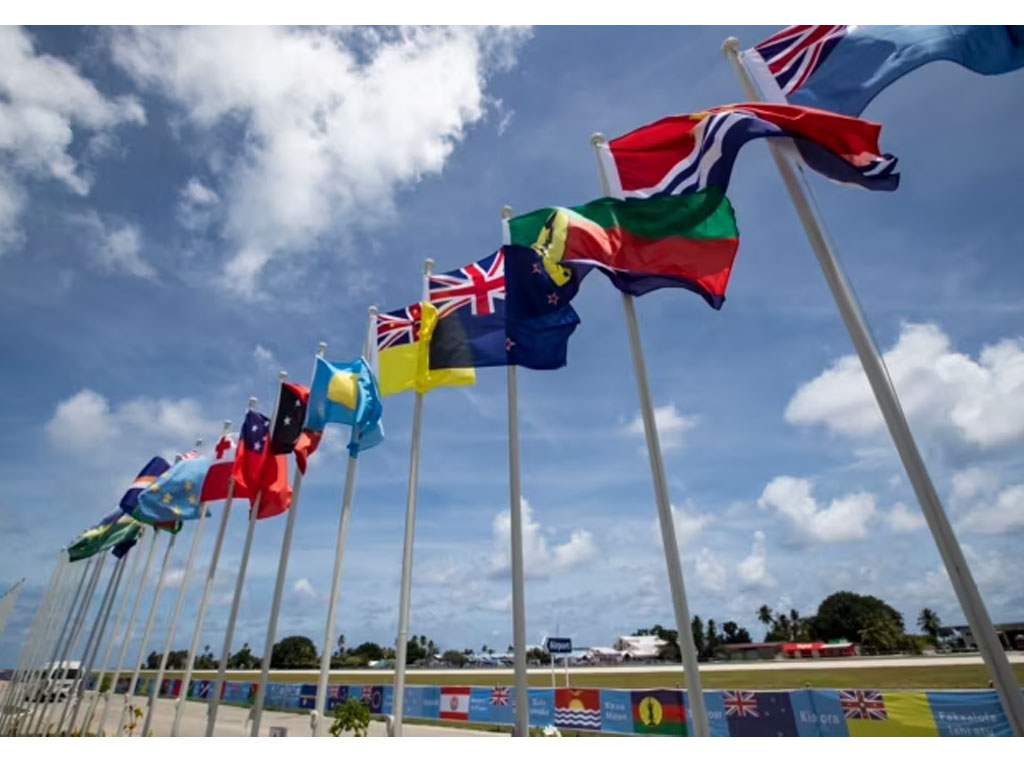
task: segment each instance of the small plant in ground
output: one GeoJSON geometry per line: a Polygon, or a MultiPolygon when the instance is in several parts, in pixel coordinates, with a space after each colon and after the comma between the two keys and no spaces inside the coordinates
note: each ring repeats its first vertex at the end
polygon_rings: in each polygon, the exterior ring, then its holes
{"type": "Polygon", "coordinates": [[[143,713],[141,708],[134,707],[130,707],[128,711],[128,721],[125,726],[127,734],[131,736],[134,731],[138,726],[138,719],[142,717],[143,713]]]}
{"type": "Polygon", "coordinates": [[[329,729],[329,733],[336,737],[347,732],[351,732],[353,736],[360,737],[367,736],[370,719],[370,710],[363,701],[350,697],[343,704],[335,706],[332,712],[334,720],[329,729]]]}
{"type": "Polygon", "coordinates": [[[530,735],[533,737],[561,737],[562,735],[558,729],[551,725],[531,729],[530,735]]]}

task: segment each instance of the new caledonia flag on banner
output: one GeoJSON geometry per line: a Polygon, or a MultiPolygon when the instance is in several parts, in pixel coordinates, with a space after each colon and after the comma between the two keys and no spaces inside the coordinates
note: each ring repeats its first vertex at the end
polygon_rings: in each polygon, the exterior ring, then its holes
{"type": "Polygon", "coordinates": [[[518,246],[506,246],[490,256],[459,269],[429,277],[430,301],[437,309],[439,318],[430,343],[430,369],[468,368],[515,365],[541,370],[560,368],[566,364],[568,338],[581,321],[569,302],[578,289],[578,279],[573,275],[561,284],[556,283],[544,267],[543,258],[532,249],[518,246]]]}
{"type": "Polygon", "coordinates": [[[782,30],[741,55],[750,74],[758,83],[767,100],[808,106],[854,116],[860,115],[875,96],[896,80],[925,64],[941,60],[951,61],[979,74],[992,75],[1005,73],[1024,67],[1024,25],[915,25],[911,26],[797,25],[782,30]]]}

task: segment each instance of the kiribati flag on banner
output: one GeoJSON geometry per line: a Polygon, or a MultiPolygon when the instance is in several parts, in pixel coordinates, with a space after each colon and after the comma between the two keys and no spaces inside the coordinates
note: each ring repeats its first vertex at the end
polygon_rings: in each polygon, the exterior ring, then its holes
{"type": "Polygon", "coordinates": [[[797,736],[798,733],[788,692],[756,692],[735,690],[737,691],[723,691],[723,702],[731,736],[797,736]]]}
{"type": "Polygon", "coordinates": [[[1024,67],[1024,25],[915,25],[911,26],[795,25],[782,30],[741,55],[744,62],[768,101],[788,102],[854,116],[859,115],[877,94],[898,79],[925,64],[942,60],[951,61],[979,74],[991,75],[1005,73],[1024,67]]]}
{"type": "Polygon", "coordinates": [[[689,194],[713,187],[726,192],[738,151],[749,141],[762,138],[792,138],[804,164],[834,181],[875,190],[894,190],[898,185],[899,174],[895,173],[896,158],[881,151],[878,141],[881,129],[880,124],[808,107],[785,104],[748,103],[717,107],[701,112],[668,117],[614,139],[599,151],[611,153],[611,162],[604,156],[613,197],[639,198],[689,194]]]}
{"type": "Polygon", "coordinates": [[[601,730],[601,706],[599,689],[576,689],[560,688],[555,691],[555,715],[554,722],[555,726],[579,730],[601,730]]]}

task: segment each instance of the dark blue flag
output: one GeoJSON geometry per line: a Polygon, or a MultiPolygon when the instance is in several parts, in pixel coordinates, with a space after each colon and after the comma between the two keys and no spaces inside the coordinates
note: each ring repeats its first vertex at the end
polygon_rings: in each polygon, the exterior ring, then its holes
{"type": "Polygon", "coordinates": [[[132,514],[137,507],[139,495],[161,475],[170,468],[170,464],[161,457],[157,456],[150,460],[139,473],[137,477],[120,501],[120,507],[124,514],[132,514]]]}
{"type": "Polygon", "coordinates": [[[722,691],[724,707],[730,736],[755,736],[759,737],[778,736],[798,736],[791,700],[788,692],[769,693],[767,692],[737,691],[722,691]]]}
{"type": "Polygon", "coordinates": [[[567,344],[580,319],[569,303],[578,289],[579,278],[574,271],[559,286],[549,274],[540,255],[532,249],[518,246],[506,246],[484,259],[453,271],[430,276],[430,301],[437,309],[440,318],[431,338],[430,364],[431,370],[516,365],[539,370],[555,369],[566,365],[567,344]]]}

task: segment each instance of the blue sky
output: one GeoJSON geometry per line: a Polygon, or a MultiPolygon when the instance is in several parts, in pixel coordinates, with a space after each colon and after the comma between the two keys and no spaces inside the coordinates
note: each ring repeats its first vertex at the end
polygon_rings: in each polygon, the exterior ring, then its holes
{"type": "MultiPolygon", "coordinates": [[[[0,666],[12,665],[59,548],[110,510],[137,471],[155,452],[170,456],[202,438],[212,446],[223,418],[239,423],[250,394],[270,410],[280,369],[305,382],[319,339],[337,361],[359,355],[369,303],[389,310],[418,299],[423,259],[447,271],[491,253],[500,242],[499,210],[583,203],[600,195],[590,133],[612,137],[666,115],[740,101],[742,92],[719,47],[731,28],[560,28],[512,30],[47,29],[0,29],[0,349],[6,372],[0,384],[0,527],[8,555],[0,559],[0,591],[26,576],[16,615],[0,645],[0,666]]],[[[692,610],[705,619],[735,620],[760,636],[754,613],[761,603],[807,613],[838,588],[875,594],[897,606],[910,624],[925,605],[953,623],[962,616],[814,258],[764,144],[743,149],[730,189],[742,236],[725,308],[716,313],[689,292],[662,290],[637,301],[692,610]]],[[[884,92],[863,116],[883,123],[882,147],[900,158],[902,185],[895,193],[871,193],[810,180],[994,619],[1024,618],[1015,561],[1024,537],[1024,368],[1020,121],[1024,72],[986,78],[940,62],[917,71],[884,92]]],[[[519,374],[530,642],[558,629],[580,645],[609,644],[617,634],[673,620],[620,300],[596,272],[573,302],[583,321],[571,342],[568,368],[519,374]]],[[[474,388],[437,391],[426,398],[411,628],[451,648],[510,644],[505,371],[489,368],[474,388]]],[[[385,401],[386,443],[362,456],[337,628],[349,641],[394,644],[413,398],[406,393],[385,401]]],[[[344,433],[336,432],[317,455],[304,484],[279,634],[308,634],[320,648],[344,475],[344,433]]],[[[284,519],[259,524],[236,637],[261,653],[284,519]]],[[[218,655],[246,525],[235,509],[204,637],[218,655]]],[[[202,584],[196,577],[173,647],[187,647],[202,584]]],[[[162,647],[174,600],[166,592],[149,648],[162,647]]],[[[171,582],[179,576],[193,535],[188,527],[176,547],[171,582]]],[[[743,27],[742,43],[752,45],[774,29],[743,27]]],[[[204,572],[216,529],[210,525],[198,555],[204,572]]]]}

